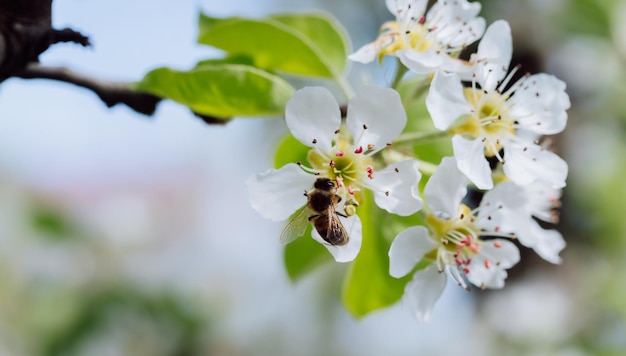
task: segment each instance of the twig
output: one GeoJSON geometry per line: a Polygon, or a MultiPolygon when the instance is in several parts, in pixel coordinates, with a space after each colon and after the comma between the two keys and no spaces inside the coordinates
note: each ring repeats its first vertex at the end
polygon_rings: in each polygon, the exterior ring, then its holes
{"type": "Polygon", "coordinates": [[[51,27],[51,6],[52,0],[0,0],[0,83],[11,77],[17,77],[27,79],[34,79],[38,78],[55,80],[73,84],[91,90],[109,107],[122,103],[142,114],[151,115],[155,112],[156,105],[162,99],[154,95],[135,91],[128,83],[103,80],[80,73],[64,67],[41,66],[38,59],[39,55],[47,50],[50,46],[60,42],[70,42],[86,46],[90,45],[89,38],[79,32],[69,28],[58,30],[51,27]]]}
{"type": "Polygon", "coordinates": [[[14,76],[26,79],[48,79],[60,81],[73,84],[90,90],[97,94],[104,103],[109,107],[122,103],[127,105],[134,110],[145,115],[152,115],[156,108],[157,103],[162,99],[151,94],[138,92],[132,89],[128,83],[104,80],[91,77],[64,67],[58,67],[44,66],[38,63],[29,63],[23,70],[15,73],[14,76]]]}

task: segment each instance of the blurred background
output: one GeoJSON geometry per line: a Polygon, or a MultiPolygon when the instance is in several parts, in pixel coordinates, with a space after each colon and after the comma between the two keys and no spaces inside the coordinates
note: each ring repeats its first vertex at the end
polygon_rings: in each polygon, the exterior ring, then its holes
{"type": "MultiPolygon", "coordinates": [[[[244,179],[271,166],[274,142],[286,132],[281,120],[237,119],[224,126],[208,126],[175,103],[163,101],[154,117],[140,116],[122,105],[108,110],[92,92],[52,81],[11,79],[0,85],[0,355],[453,355],[622,355],[626,353],[626,251],[626,183],[626,0],[484,0],[482,14],[489,23],[502,17],[513,25],[514,61],[525,71],[553,73],[567,83],[572,105],[567,131],[553,138],[555,145],[571,167],[559,227],[568,244],[560,266],[551,265],[528,251],[511,273],[504,290],[465,292],[450,285],[437,305],[430,324],[418,324],[398,305],[355,320],[338,303],[344,265],[327,266],[292,285],[284,270],[278,236],[282,227],[259,217],[249,206],[244,179]]],[[[58,29],[68,25],[92,37],[92,49],[63,44],[52,47],[40,58],[44,64],[66,66],[105,79],[134,81],[156,66],[188,69],[197,61],[220,53],[195,44],[197,15],[200,10],[215,16],[258,16],[281,11],[325,10],[334,14],[347,29],[356,48],[375,37],[382,22],[392,19],[382,0],[351,1],[155,0],[54,0],[53,23],[58,29]]],[[[381,69],[376,65],[352,65],[351,82],[389,84],[394,72],[386,61],[381,69]]]]}

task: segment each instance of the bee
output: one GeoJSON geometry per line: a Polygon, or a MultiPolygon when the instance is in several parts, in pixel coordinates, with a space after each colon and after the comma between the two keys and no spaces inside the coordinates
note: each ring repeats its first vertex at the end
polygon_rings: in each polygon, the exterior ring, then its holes
{"type": "Polygon", "coordinates": [[[347,244],[349,240],[349,236],[343,225],[339,219],[339,215],[347,218],[347,215],[340,213],[336,209],[342,198],[336,194],[337,188],[333,180],[322,176],[315,181],[313,190],[309,192],[304,192],[307,199],[307,204],[299,211],[294,216],[289,222],[281,234],[280,241],[285,244],[290,242],[303,235],[309,222],[313,225],[323,240],[334,246],[341,246],[347,244]]]}

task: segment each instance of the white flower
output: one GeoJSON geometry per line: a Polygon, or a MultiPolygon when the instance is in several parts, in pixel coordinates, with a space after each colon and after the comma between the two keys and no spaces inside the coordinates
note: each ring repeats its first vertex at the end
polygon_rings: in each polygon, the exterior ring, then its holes
{"type": "Polygon", "coordinates": [[[511,267],[519,261],[519,251],[513,243],[505,239],[499,238],[484,240],[480,236],[508,236],[501,225],[503,217],[502,212],[516,207],[522,202],[520,194],[509,194],[501,189],[502,184],[485,194],[478,208],[472,210],[461,202],[466,195],[468,181],[458,169],[453,158],[445,157],[424,188],[424,195],[431,212],[426,215],[426,227],[420,226],[411,227],[399,234],[393,242],[389,251],[390,265],[390,273],[393,277],[400,278],[411,272],[419,261],[424,259],[434,262],[428,267],[417,271],[405,288],[403,303],[419,321],[428,321],[430,313],[443,290],[448,273],[461,286],[469,290],[464,279],[481,288],[502,288],[507,274],[506,269],[511,267]]]}
{"type": "Polygon", "coordinates": [[[555,154],[537,144],[537,137],[559,133],[565,128],[567,121],[567,110],[570,106],[569,98],[565,91],[565,83],[550,75],[541,73],[524,77],[506,89],[514,71],[507,75],[512,49],[510,27],[506,21],[495,21],[487,30],[478,47],[477,53],[472,57],[473,68],[472,87],[464,88],[458,74],[439,71],[434,76],[426,101],[427,107],[437,128],[441,130],[448,130],[455,135],[452,140],[454,153],[459,169],[480,189],[491,189],[493,185],[490,166],[487,157],[494,157],[503,164],[503,169],[506,176],[516,183],[523,186],[541,180],[553,188],[564,188],[568,170],[567,163],[555,154]]]}
{"type": "Polygon", "coordinates": [[[524,203],[520,205],[514,210],[508,210],[503,212],[504,216],[505,225],[510,226],[515,232],[517,237],[521,244],[532,249],[540,256],[547,261],[556,264],[562,262],[559,253],[567,246],[562,235],[556,230],[542,228],[535,218],[552,223],[558,222],[558,215],[555,214],[555,209],[560,205],[560,190],[551,188],[543,182],[538,181],[526,186],[521,187],[511,183],[508,188],[511,192],[515,190],[524,192],[524,203]]]}
{"type": "Polygon", "coordinates": [[[480,3],[463,0],[452,1],[444,0],[439,0],[427,11],[427,0],[386,0],[387,9],[396,16],[396,21],[391,21],[382,25],[380,34],[377,40],[364,46],[348,57],[352,60],[363,63],[368,63],[385,55],[396,55],[406,67],[419,74],[430,73],[441,67],[450,70],[462,65],[455,59],[460,51],[466,46],[480,38],[485,28],[485,22],[483,18],[477,16],[481,8],[480,3]]]}
{"type": "MultiPolygon", "coordinates": [[[[303,192],[312,190],[315,180],[325,176],[335,182],[341,201],[337,211],[345,210],[346,206],[357,207],[364,188],[370,189],[378,206],[392,213],[405,216],[413,214],[423,206],[418,189],[420,177],[417,160],[407,160],[395,163],[378,170],[372,156],[390,144],[400,133],[406,124],[407,118],[398,93],[391,89],[368,86],[362,88],[350,103],[344,130],[342,126],[339,106],[332,95],[327,89],[319,87],[307,87],[296,92],[286,106],[286,123],[294,137],[311,148],[308,155],[308,160],[312,167],[307,167],[299,162],[286,165],[277,170],[273,169],[250,177],[247,182],[252,207],[266,218],[278,221],[287,219],[297,210],[307,204],[307,198],[303,192]]],[[[361,224],[357,215],[350,214],[346,211],[347,218],[340,218],[350,237],[349,243],[343,246],[328,245],[313,228],[313,237],[325,245],[338,262],[345,262],[354,259],[358,253],[361,245],[361,224]]]]}

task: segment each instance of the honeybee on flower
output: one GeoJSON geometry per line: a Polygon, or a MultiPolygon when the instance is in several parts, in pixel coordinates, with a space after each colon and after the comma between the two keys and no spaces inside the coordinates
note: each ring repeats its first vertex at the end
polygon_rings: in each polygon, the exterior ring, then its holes
{"type": "MultiPolygon", "coordinates": [[[[398,136],[405,126],[407,118],[398,93],[391,89],[372,86],[367,86],[359,90],[348,106],[347,117],[343,127],[339,105],[327,89],[320,87],[307,87],[296,92],[287,104],[285,117],[287,126],[294,137],[310,148],[307,159],[309,164],[300,162],[288,164],[280,168],[253,175],[247,181],[252,206],[264,217],[276,221],[286,220],[295,212],[308,204],[308,197],[302,193],[311,191],[318,179],[325,178],[334,183],[333,191],[339,198],[332,208],[343,213],[336,217],[345,229],[349,238],[347,244],[331,244],[320,235],[318,229],[313,229],[312,237],[325,246],[338,262],[352,261],[359,252],[362,238],[359,214],[345,214],[346,204],[353,209],[358,207],[364,188],[372,192],[376,203],[380,208],[399,215],[412,215],[424,205],[418,193],[418,183],[421,177],[416,160],[403,160],[379,169],[373,156],[385,148],[398,136]]],[[[291,231],[287,240],[294,239],[291,231]]]]}

